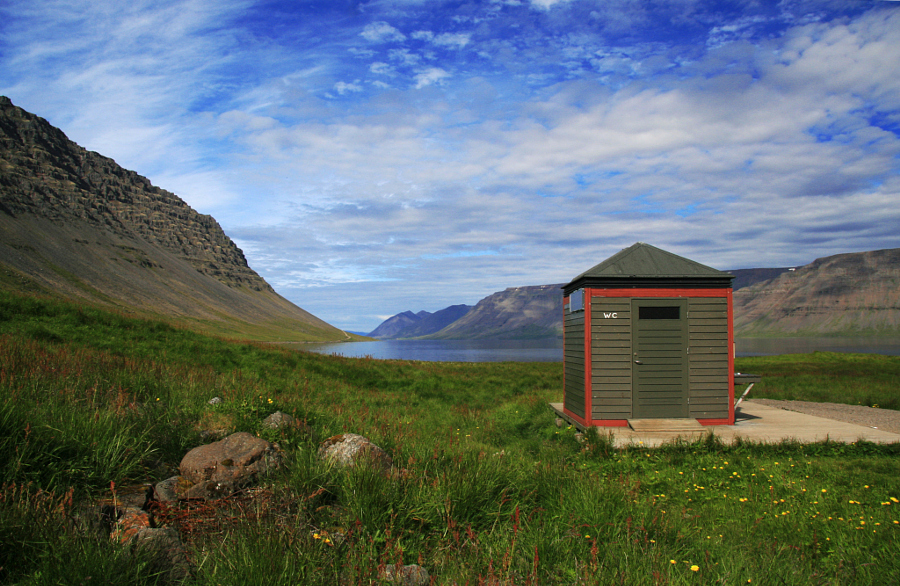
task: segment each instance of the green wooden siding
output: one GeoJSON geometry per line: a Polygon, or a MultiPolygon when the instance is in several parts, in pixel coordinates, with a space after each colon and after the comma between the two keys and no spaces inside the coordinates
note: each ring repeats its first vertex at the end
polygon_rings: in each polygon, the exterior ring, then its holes
{"type": "Polygon", "coordinates": [[[629,419],[632,415],[631,387],[632,383],[631,354],[631,333],[632,319],[630,298],[609,298],[593,297],[591,301],[591,315],[592,375],[591,379],[592,395],[592,419],[629,419]]]}
{"type": "Polygon", "coordinates": [[[729,414],[729,356],[727,299],[723,298],[692,298],[688,299],[689,357],[690,418],[727,418],[729,414]]]}
{"type": "Polygon", "coordinates": [[[567,304],[564,308],[564,370],[565,376],[564,405],[566,409],[580,417],[585,418],[585,386],[584,325],[585,311],[569,312],[567,304]]]}

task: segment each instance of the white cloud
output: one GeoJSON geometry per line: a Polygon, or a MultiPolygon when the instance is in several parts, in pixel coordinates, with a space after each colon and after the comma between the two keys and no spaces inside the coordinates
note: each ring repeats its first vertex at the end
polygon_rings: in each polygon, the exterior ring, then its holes
{"type": "Polygon", "coordinates": [[[416,83],[415,87],[419,89],[430,85],[439,84],[451,76],[451,74],[441,68],[433,67],[415,74],[415,79],[416,83]]]}
{"type": "Polygon", "coordinates": [[[363,88],[357,79],[356,81],[351,83],[341,82],[337,82],[334,87],[335,91],[342,95],[352,92],[361,92],[363,88]]]}
{"type": "Polygon", "coordinates": [[[388,64],[383,62],[375,62],[370,65],[369,70],[373,73],[381,75],[390,75],[395,72],[394,68],[388,64]]]}
{"type": "Polygon", "coordinates": [[[370,41],[375,42],[395,42],[405,40],[406,36],[397,29],[386,22],[380,21],[366,25],[361,36],[370,41]]]}
{"type": "Polygon", "coordinates": [[[569,3],[572,0],[530,0],[532,5],[538,8],[544,10],[548,10],[555,5],[569,3]]]}

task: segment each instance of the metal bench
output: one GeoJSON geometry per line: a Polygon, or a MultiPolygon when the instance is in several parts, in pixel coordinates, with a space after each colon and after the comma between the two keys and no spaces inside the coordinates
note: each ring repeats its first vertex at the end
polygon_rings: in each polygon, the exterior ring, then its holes
{"type": "Polygon", "coordinates": [[[734,407],[737,408],[738,406],[744,399],[755,384],[761,381],[761,376],[759,375],[744,373],[734,373],[734,385],[748,385],[740,397],[735,403],[734,407]]]}

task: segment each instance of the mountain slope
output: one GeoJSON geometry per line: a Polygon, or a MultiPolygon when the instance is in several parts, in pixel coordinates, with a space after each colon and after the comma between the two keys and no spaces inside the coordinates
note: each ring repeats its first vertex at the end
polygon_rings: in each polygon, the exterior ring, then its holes
{"type": "Polygon", "coordinates": [[[866,252],[842,254],[819,259],[795,270],[786,272],[775,278],[734,292],[735,331],[742,336],[845,335],[870,336],[900,334],[900,248],[866,252]]]}
{"type": "Polygon", "coordinates": [[[509,288],[493,294],[481,300],[465,315],[440,331],[427,337],[433,339],[513,339],[558,337],[562,335],[562,295],[561,284],[509,288]]]}
{"type": "Polygon", "coordinates": [[[471,306],[460,304],[451,306],[433,313],[422,311],[415,313],[408,311],[395,315],[381,324],[367,336],[383,339],[413,338],[434,334],[463,316],[471,310],[471,306]]]}
{"type": "Polygon", "coordinates": [[[0,288],[39,293],[115,307],[125,312],[165,318],[204,331],[242,338],[276,340],[346,340],[346,334],[282,298],[248,266],[245,257],[212,217],[198,213],[175,195],[152,185],[146,178],[118,166],[113,160],[83,149],[43,119],[14,106],[8,98],[0,97],[0,288]]]}

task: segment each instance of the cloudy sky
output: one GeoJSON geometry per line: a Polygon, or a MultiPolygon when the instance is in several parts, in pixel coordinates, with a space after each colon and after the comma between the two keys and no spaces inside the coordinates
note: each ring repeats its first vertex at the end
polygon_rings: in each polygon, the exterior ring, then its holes
{"type": "Polygon", "coordinates": [[[834,253],[900,247],[900,2],[810,0],[708,2],[700,0],[279,0],[6,0],[0,4],[0,93],[59,127],[73,140],[147,177],[216,219],[244,251],[251,266],[287,298],[340,328],[366,332],[399,311],[437,310],[456,303],[471,303],[506,287],[564,282],[639,240],[721,269],[798,265],[834,253]]]}

